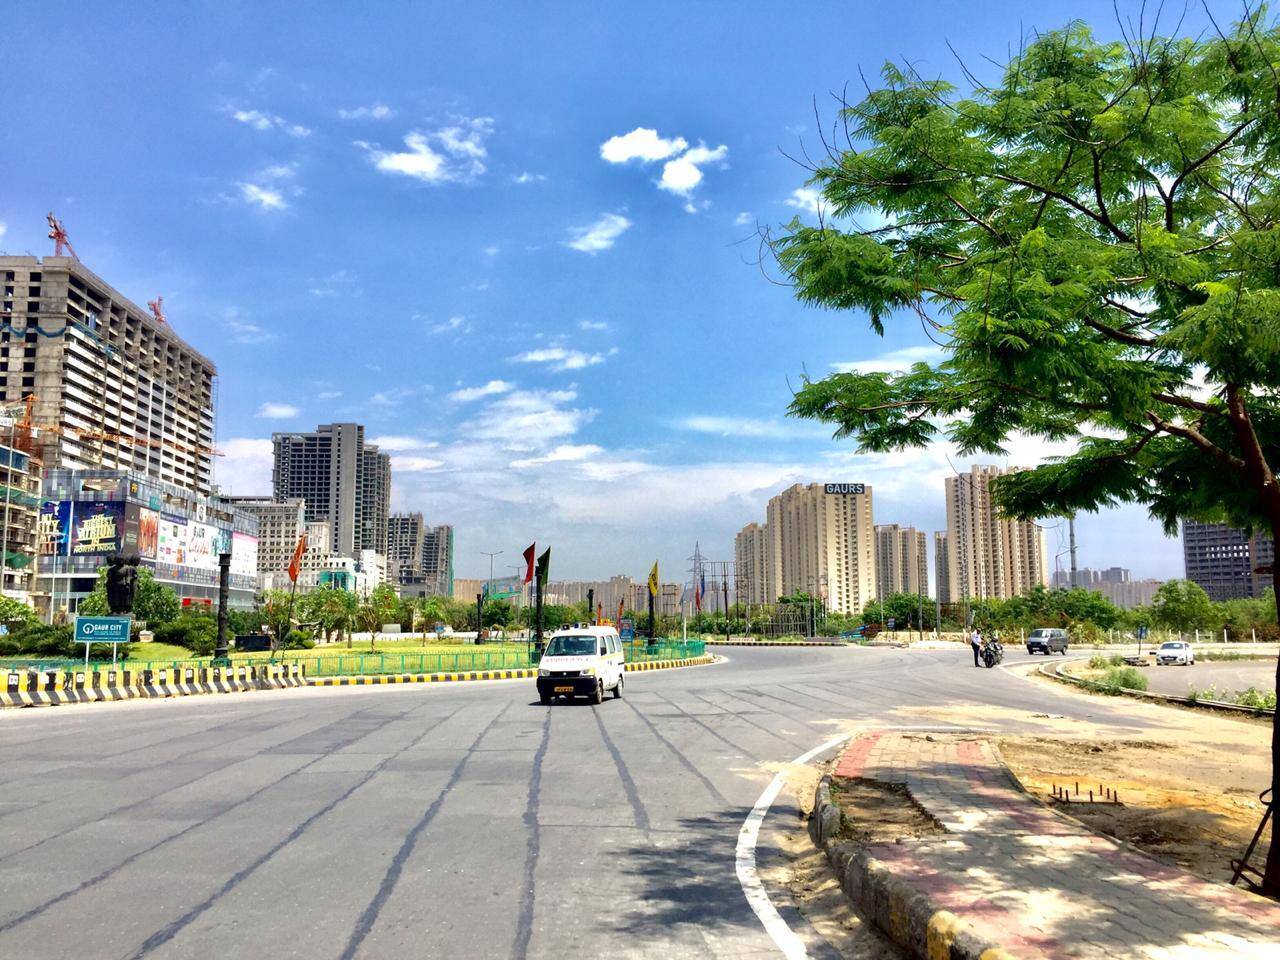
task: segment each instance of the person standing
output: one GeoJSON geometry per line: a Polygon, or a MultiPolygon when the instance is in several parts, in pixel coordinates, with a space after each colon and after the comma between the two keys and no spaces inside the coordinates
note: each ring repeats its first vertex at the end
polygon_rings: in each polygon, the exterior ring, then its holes
{"type": "Polygon", "coordinates": [[[980,667],[980,653],[982,642],[982,637],[979,629],[975,626],[970,637],[970,641],[973,654],[975,667],[980,667]]]}

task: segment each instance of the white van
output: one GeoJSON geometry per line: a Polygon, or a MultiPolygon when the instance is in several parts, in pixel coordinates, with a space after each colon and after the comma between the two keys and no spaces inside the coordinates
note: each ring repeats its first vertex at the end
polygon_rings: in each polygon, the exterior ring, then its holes
{"type": "Polygon", "coordinates": [[[611,691],[615,699],[622,697],[624,682],[624,656],[618,632],[615,627],[578,624],[555,631],[549,638],[540,662],[537,680],[538,693],[542,704],[548,704],[557,696],[585,696],[597,704],[603,702],[605,690],[611,691]]]}

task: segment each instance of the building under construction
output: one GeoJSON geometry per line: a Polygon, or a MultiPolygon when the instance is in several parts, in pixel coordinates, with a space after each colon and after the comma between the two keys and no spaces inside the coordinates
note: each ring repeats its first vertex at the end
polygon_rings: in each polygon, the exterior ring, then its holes
{"type": "Polygon", "coordinates": [[[160,296],[145,311],[86,268],[73,256],[0,256],[3,297],[0,301],[0,404],[12,414],[0,428],[0,444],[15,430],[15,441],[41,459],[46,468],[123,470],[207,496],[212,492],[215,364],[185,343],[166,322],[160,296]]]}

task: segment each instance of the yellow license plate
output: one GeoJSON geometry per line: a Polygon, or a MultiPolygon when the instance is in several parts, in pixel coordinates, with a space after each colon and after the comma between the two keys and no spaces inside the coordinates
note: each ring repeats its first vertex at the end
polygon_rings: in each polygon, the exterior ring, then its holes
{"type": "Polygon", "coordinates": [[[554,688],[554,692],[559,693],[572,693],[574,689],[572,686],[557,686],[554,688]]]}

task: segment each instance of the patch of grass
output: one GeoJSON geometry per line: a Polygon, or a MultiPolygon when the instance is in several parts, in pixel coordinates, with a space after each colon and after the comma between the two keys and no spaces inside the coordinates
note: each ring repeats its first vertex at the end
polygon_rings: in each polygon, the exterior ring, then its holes
{"type": "Polygon", "coordinates": [[[1093,655],[1088,662],[1088,668],[1092,670],[1105,670],[1110,664],[1108,657],[1100,655],[1093,655]]]}
{"type": "Polygon", "coordinates": [[[1266,692],[1251,687],[1233,694],[1218,691],[1215,685],[1198,690],[1194,687],[1188,687],[1187,700],[1193,704],[1205,701],[1212,701],[1220,703],[1231,703],[1257,710],[1276,710],[1277,696],[1274,691],[1266,692]]]}

